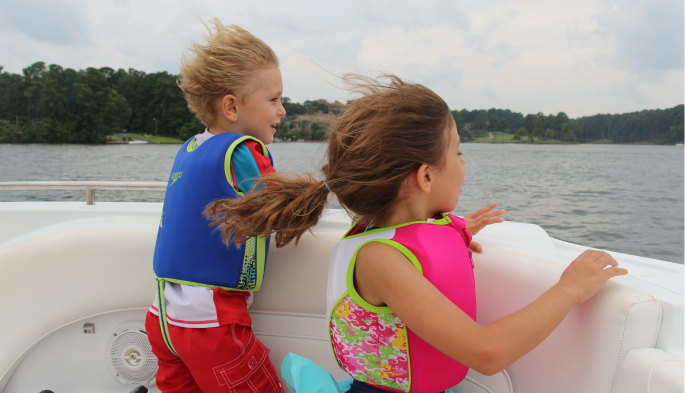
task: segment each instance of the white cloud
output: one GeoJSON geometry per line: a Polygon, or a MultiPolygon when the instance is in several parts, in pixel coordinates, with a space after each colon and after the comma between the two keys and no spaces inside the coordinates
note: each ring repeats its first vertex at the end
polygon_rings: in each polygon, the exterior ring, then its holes
{"type": "Polygon", "coordinates": [[[49,2],[38,0],[24,0],[13,2],[0,2],[0,32],[19,31],[37,42],[50,43],[54,45],[70,45],[79,44],[87,41],[85,21],[82,9],[76,1],[49,2]]]}
{"type": "Polygon", "coordinates": [[[637,73],[644,72],[649,78],[655,78],[654,71],[665,77],[668,70],[683,70],[683,13],[684,9],[682,0],[604,0],[601,4],[595,15],[598,25],[593,32],[611,44],[607,59],[615,68],[630,70],[637,73]]]}
{"type": "Polygon", "coordinates": [[[295,101],[321,98],[345,100],[348,96],[334,76],[349,72],[369,74],[375,71],[390,72],[433,89],[454,109],[506,108],[527,113],[566,111],[571,117],[609,112],[616,113],[659,107],[670,107],[683,102],[683,2],[672,0],[580,0],[573,2],[510,1],[500,0],[473,2],[440,0],[417,3],[406,0],[353,1],[332,3],[295,0],[288,2],[265,1],[145,0],[131,1],[31,0],[29,14],[24,3],[0,3],[0,62],[8,72],[21,73],[21,69],[38,60],[73,68],[99,67],[132,68],[148,72],[165,71],[177,74],[181,54],[191,40],[201,40],[204,29],[201,21],[217,16],[225,23],[240,24],[272,46],[281,60],[285,94],[295,101]]]}

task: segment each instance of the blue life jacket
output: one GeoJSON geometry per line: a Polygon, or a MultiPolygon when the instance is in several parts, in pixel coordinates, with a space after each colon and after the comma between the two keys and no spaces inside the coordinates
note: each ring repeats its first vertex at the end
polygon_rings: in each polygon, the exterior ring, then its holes
{"type": "Polygon", "coordinates": [[[211,221],[203,215],[203,211],[210,202],[222,199],[243,197],[237,185],[233,183],[230,170],[231,156],[236,146],[247,140],[254,140],[261,145],[264,156],[268,157],[273,167],[273,160],[262,142],[252,137],[234,133],[222,133],[212,137],[196,147],[194,138],[190,138],[179,151],[174,162],[169,179],[154,254],[153,269],[159,281],[168,281],[187,285],[220,288],[227,290],[258,291],[261,285],[269,246],[269,238],[251,238],[239,248],[233,243],[224,244],[221,231],[209,226],[211,221]]]}

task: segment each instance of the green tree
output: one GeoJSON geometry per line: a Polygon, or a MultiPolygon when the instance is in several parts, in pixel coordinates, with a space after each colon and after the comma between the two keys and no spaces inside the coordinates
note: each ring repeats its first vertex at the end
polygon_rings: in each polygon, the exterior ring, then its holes
{"type": "Polygon", "coordinates": [[[178,135],[179,139],[185,141],[193,136],[204,132],[205,127],[197,118],[193,118],[193,119],[178,129],[178,135]]]}
{"type": "Polygon", "coordinates": [[[312,123],[311,127],[311,131],[310,134],[311,140],[324,140],[326,136],[325,127],[317,123],[312,123]]]}
{"type": "Polygon", "coordinates": [[[471,124],[471,130],[486,130],[488,125],[486,112],[484,111],[477,111],[476,115],[474,116],[472,121],[471,124]]]}
{"type": "Polygon", "coordinates": [[[582,131],[580,126],[575,122],[570,121],[561,125],[561,134],[564,141],[575,141],[577,135],[582,131]]]}
{"type": "Polygon", "coordinates": [[[20,141],[21,137],[21,131],[20,127],[13,124],[7,121],[0,121],[0,143],[15,143],[20,141]]]}
{"type": "Polygon", "coordinates": [[[472,134],[468,128],[464,127],[460,129],[459,129],[458,133],[459,133],[461,140],[465,141],[469,141],[473,139],[473,135],[472,134]]]}
{"type": "Polygon", "coordinates": [[[675,142],[676,143],[684,143],[684,128],[683,123],[679,125],[670,127],[670,132],[669,138],[670,140],[675,142]]]}
{"type": "Polygon", "coordinates": [[[561,130],[563,125],[569,122],[570,121],[567,115],[563,112],[560,112],[555,116],[554,120],[553,129],[556,130],[561,130]]]}
{"type": "Polygon", "coordinates": [[[515,133],[513,139],[516,140],[520,140],[528,134],[527,130],[523,127],[520,127],[515,133]]]}
{"type": "Polygon", "coordinates": [[[524,125],[524,128],[527,130],[528,134],[532,134],[535,126],[535,122],[537,118],[537,116],[532,114],[527,114],[529,115],[526,115],[523,121],[524,125]]]}
{"type": "Polygon", "coordinates": [[[534,124],[532,130],[529,134],[533,136],[538,136],[536,137],[543,138],[544,136],[544,123],[542,119],[538,117],[534,120],[534,124]]]}
{"type": "Polygon", "coordinates": [[[281,100],[283,106],[286,111],[286,115],[292,116],[293,115],[302,115],[308,112],[302,104],[291,102],[290,98],[286,97],[282,97],[281,100]]]}
{"type": "Polygon", "coordinates": [[[554,139],[557,135],[557,134],[553,129],[549,128],[547,129],[546,129],[543,135],[543,140],[545,140],[554,139]]]}

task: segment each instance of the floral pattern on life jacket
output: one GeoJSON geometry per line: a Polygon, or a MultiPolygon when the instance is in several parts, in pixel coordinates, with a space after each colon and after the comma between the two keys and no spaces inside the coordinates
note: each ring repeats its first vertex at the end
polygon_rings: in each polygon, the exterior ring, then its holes
{"type": "Polygon", "coordinates": [[[338,363],[348,374],[358,380],[369,384],[382,386],[404,392],[408,392],[410,387],[410,375],[406,328],[401,320],[393,313],[382,313],[378,314],[365,310],[355,303],[353,299],[346,295],[338,303],[332,313],[330,324],[330,329],[332,345],[338,363]]]}

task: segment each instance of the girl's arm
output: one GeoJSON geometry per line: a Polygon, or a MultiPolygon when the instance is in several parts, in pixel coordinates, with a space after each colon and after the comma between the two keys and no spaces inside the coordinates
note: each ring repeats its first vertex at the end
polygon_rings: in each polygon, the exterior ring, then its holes
{"type": "Polygon", "coordinates": [[[617,267],[618,263],[604,251],[587,250],[569,265],[562,275],[559,282],[528,306],[515,313],[484,326],[480,326],[443,295],[398,251],[392,247],[381,243],[372,242],[364,246],[358,253],[354,276],[355,287],[363,299],[376,306],[388,305],[407,326],[428,343],[455,360],[485,375],[492,375],[504,369],[540,344],[561,322],[574,306],[592,297],[611,277],[626,274],[627,270],[617,267]]]}

